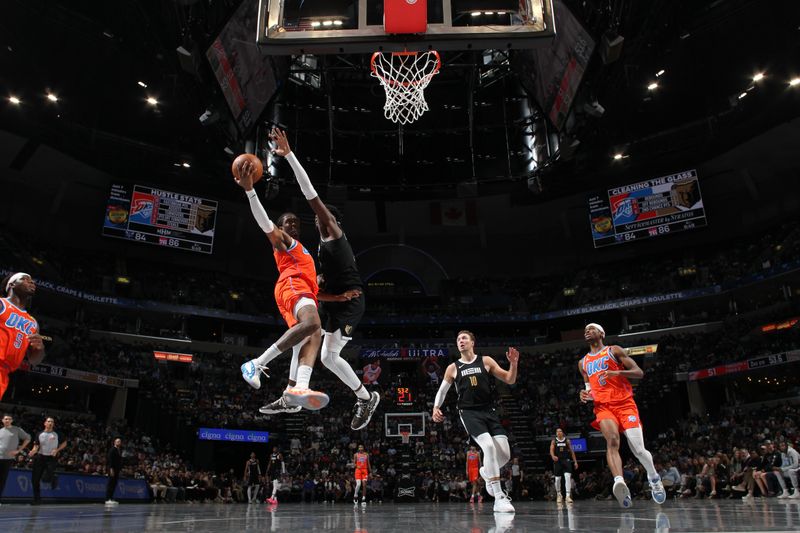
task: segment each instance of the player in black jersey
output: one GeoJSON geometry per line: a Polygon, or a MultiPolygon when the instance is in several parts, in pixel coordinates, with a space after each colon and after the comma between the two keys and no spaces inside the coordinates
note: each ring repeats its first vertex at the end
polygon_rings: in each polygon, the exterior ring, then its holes
{"type": "Polygon", "coordinates": [[[566,437],[562,429],[558,428],[556,434],[556,438],[551,441],[550,450],[551,459],[554,461],[553,469],[555,478],[555,486],[557,497],[557,503],[562,503],[562,496],[560,488],[562,474],[565,482],[565,500],[567,504],[572,503],[571,494],[571,476],[573,473],[573,464],[576,471],[578,467],[578,463],[570,441],[566,437]],[[569,461],[571,455],[572,462],[569,461]]]}
{"type": "MultiPolygon", "coordinates": [[[[357,268],[354,253],[340,225],[341,215],[335,207],[324,204],[313,187],[307,174],[292,151],[285,133],[274,127],[269,138],[277,144],[273,153],[286,158],[292,168],[303,193],[316,216],[314,221],[321,237],[318,252],[320,290],[317,296],[320,303],[320,314],[324,339],[321,348],[321,362],[353,391],[357,398],[350,429],[360,430],[368,424],[380,401],[380,394],[376,392],[369,393],[351,367],[339,354],[349,340],[365,311],[365,301],[362,289],[363,283],[357,268]]],[[[282,397],[259,410],[265,414],[299,410],[286,404],[282,397]]],[[[290,387],[296,377],[292,375],[297,366],[293,358],[290,370],[290,387]]]]}
{"type": "Polygon", "coordinates": [[[434,422],[442,422],[444,418],[441,407],[452,383],[455,382],[458,396],[457,406],[461,421],[470,437],[480,446],[484,454],[484,466],[479,470],[486,483],[487,492],[495,498],[494,512],[515,512],[510,500],[503,491],[500,480],[500,469],[510,460],[510,450],[507,435],[494,408],[494,402],[490,385],[490,375],[508,384],[514,384],[517,376],[519,352],[511,346],[505,354],[511,366],[509,370],[502,369],[492,357],[476,355],[474,351],[475,337],[471,331],[459,331],[456,342],[461,358],[448,366],[434,402],[432,417],[434,422]]]}

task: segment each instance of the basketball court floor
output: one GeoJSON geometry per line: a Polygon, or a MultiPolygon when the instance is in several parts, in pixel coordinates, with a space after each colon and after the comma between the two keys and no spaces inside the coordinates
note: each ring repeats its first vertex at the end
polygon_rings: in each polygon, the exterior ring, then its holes
{"type": "Polygon", "coordinates": [[[491,533],[554,531],[620,532],[737,531],[800,531],[800,502],[770,499],[748,503],[736,500],[700,501],[670,501],[662,507],[646,501],[637,501],[631,510],[623,511],[612,501],[579,501],[569,507],[547,502],[516,502],[516,515],[493,515],[491,504],[442,503],[396,504],[371,504],[363,509],[347,504],[280,504],[273,508],[266,505],[172,504],[129,504],[107,509],[101,504],[57,504],[35,507],[13,504],[0,506],[0,530],[11,532],[122,532],[167,531],[217,532],[232,531],[293,532],[333,531],[365,533],[392,532],[397,533],[448,532],[491,533]]]}

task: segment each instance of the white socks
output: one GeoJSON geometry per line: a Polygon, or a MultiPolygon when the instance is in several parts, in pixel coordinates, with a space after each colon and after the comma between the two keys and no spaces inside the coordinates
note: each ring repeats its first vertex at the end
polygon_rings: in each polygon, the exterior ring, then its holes
{"type": "Polygon", "coordinates": [[[500,480],[493,480],[486,483],[491,486],[495,499],[501,499],[507,497],[503,491],[502,486],[500,480]]]}
{"type": "Polygon", "coordinates": [[[272,344],[264,353],[262,353],[259,357],[255,359],[255,364],[263,366],[267,365],[268,363],[282,353],[278,348],[276,344],[272,344]]]}
{"type": "Polygon", "coordinates": [[[306,365],[300,364],[298,366],[297,373],[296,388],[301,389],[308,389],[309,387],[310,378],[312,373],[312,367],[306,365]]]}
{"type": "Polygon", "coordinates": [[[561,476],[556,476],[555,479],[555,484],[556,492],[560,494],[561,480],[561,476]]]}

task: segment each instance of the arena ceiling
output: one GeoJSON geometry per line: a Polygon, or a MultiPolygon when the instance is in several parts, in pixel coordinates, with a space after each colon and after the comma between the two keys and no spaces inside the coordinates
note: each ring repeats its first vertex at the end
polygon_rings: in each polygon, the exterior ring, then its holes
{"type": "MultiPolygon", "coordinates": [[[[446,67],[429,89],[431,109],[418,123],[400,130],[381,116],[382,91],[368,75],[367,56],[332,56],[316,58],[317,84],[284,81],[265,117],[287,126],[313,180],[338,187],[352,197],[387,198],[426,198],[509,192],[521,201],[534,201],[626,179],[693,166],[761,132],[800,115],[800,86],[790,87],[788,81],[800,74],[800,7],[798,3],[745,0],[690,1],[568,0],[567,5],[599,44],[604,35],[625,37],[619,59],[605,65],[596,49],[583,80],[569,127],[556,133],[561,147],[533,170],[525,133],[539,112],[527,106],[528,97],[513,62],[499,63],[487,80],[484,55],[479,52],[447,53],[446,67]],[[475,110],[472,120],[466,119],[470,105],[475,110]]],[[[0,4],[0,78],[5,96],[18,96],[20,104],[1,103],[2,127],[30,137],[29,151],[39,143],[49,144],[121,177],[220,195],[226,194],[231,152],[243,151],[245,138],[234,128],[204,52],[239,4],[236,0],[115,1],[9,0],[0,4]],[[215,120],[204,126],[198,118],[208,110],[215,120]],[[146,103],[149,96],[159,100],[156,106],[146,103]],[[46,99],[48,91],[59,99],[55,102],[46,99]]],[[[285,177],[285,169],[273,170],[279,185],[285,177]]]]}

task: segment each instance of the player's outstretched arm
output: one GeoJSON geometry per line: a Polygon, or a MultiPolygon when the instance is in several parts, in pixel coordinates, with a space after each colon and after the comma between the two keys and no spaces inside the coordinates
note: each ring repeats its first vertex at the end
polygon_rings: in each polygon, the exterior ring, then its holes
{"type": "Polygon", "coordinates": [[[245,161],[239,168],[239,178],[234,178],[235,182],[244,190],[249,202],[253,216],[261,229],[263,230],[273,247],[284,252],[293,243],[293,239],[287,234],[275,226],[273,222],[270,220],[253,187],[253,180],[255,172],[255,168],[249,161],[245,161]]]}
{"type": "Polygon", "coordinates": [[[336,219],[322,201],[313,186],[308,175],[291,149],[285,132],[278,128],[273,128],[270,134],[270,138],[275,144],[274,154],[284,157],[290,165],[293,171],[300,188],[319,221],[319,230],[323,239],[332,240],[341,238],[342,232],[336,219]]]}
{"type": "Polygon", "coordinates": [[[317,295],[318,301],[339,302],[344,302],[349,301],[360,296],[363,292],[359,289],[351,289],[339,294],[331,294],[320,290],[317,295]]]}
{"type": "Polygon", "coordinates": [[[506,356],[510,363],[510,367],[508,371],[500,367],[492,357],[484,356],[483,359],[484,365],[487,369],[489,373],[504,382],[510,385],[516,382],[518,368],[519,354],[518,350],[513,347],[509,347],[506,356]]]}
{"type": "Polygon", "coordinates": [[[436,395],[432,412],[432,417],[433,421],[438,423],[444,421],[444,416],[440,408],[443,404],[447,394],[451,386],[455,379],[456,373],[456,365],[452,363],[447,367],[446,371],[436,395]]]}

